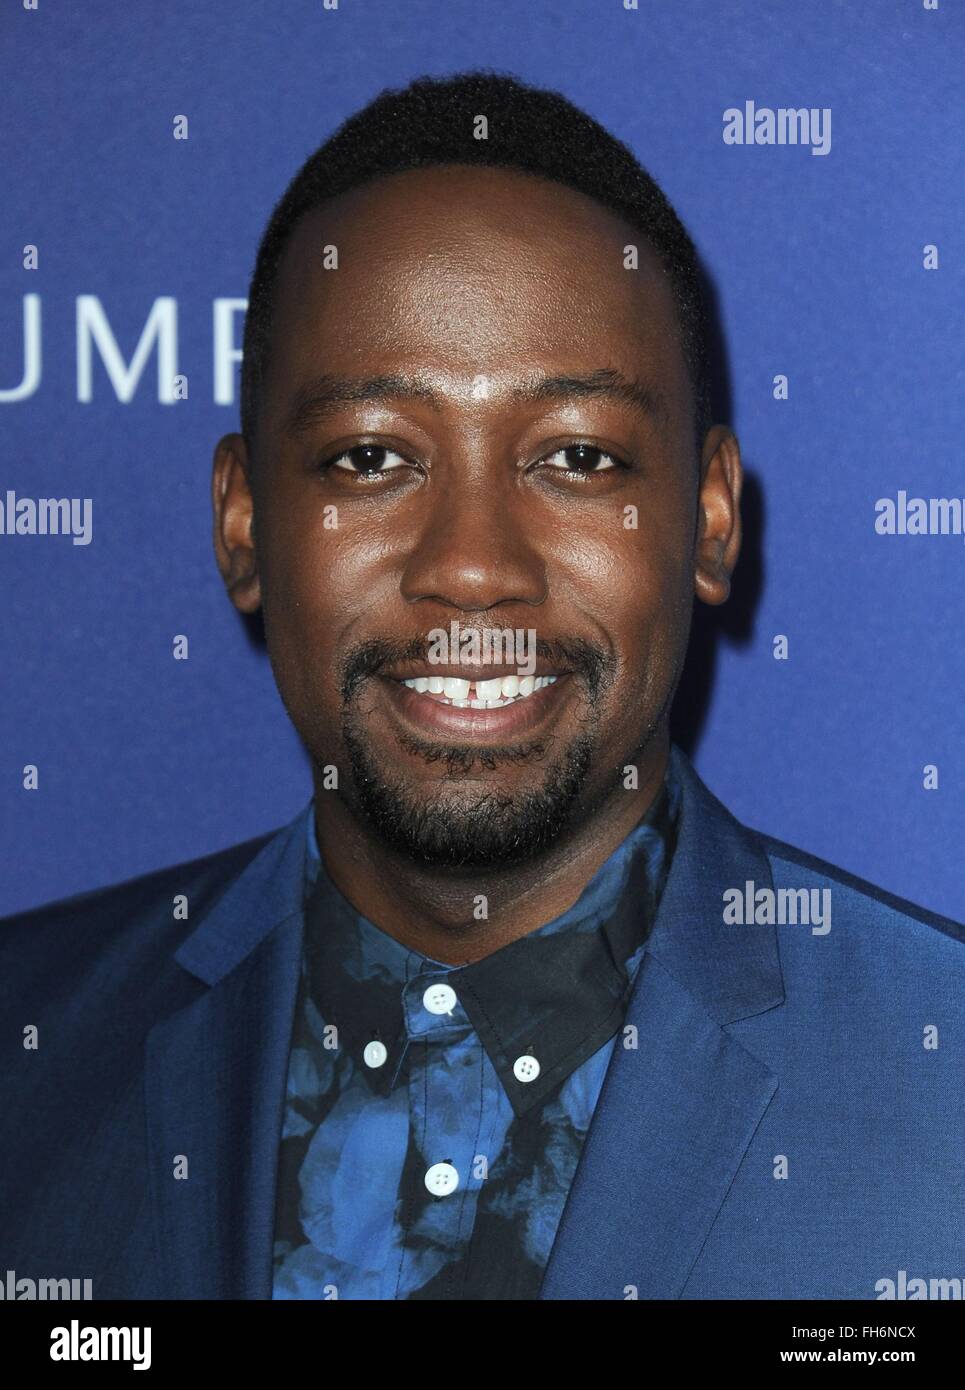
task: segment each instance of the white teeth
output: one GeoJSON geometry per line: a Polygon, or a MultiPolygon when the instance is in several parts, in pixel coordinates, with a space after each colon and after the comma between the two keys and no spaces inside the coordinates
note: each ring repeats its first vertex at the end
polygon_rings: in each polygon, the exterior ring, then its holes
{"type": "Polygon", "coordinates": [[[433,676],[406,679],[403,684],[418,693],[442,696],[455,707],[481,709],[502,708],[518,699],[526,698],[556,681],[558,676],[522,677],[512,675],[473,682],[462,678],[433,676]],[[469,698],[472,689],[474,698],[469,698]]]}
{"type": "Polygon", "coordinates": [[[494,701],[499,699],[502,693],[502,677],[484,680],[477,680],[475,684],[477,697],[484,701],[494,701]]]}

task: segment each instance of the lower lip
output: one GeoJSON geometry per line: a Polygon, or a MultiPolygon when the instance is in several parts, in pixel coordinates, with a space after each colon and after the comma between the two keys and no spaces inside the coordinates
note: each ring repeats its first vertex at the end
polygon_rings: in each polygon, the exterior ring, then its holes
{"type": "Polygon", "coordinates": [[[447,736],[458,739],[492,743],[511,737],[530,733],[557,716],[568,697],[571,685],[570,675],[566,674],[527,697],[516,700],[502,708],[480,709],[450,705],[406,686],[402,682],[387,678],[379,678],[379,684],[386,690],[390,706],[408,726],[421,732],[447,736]]]}

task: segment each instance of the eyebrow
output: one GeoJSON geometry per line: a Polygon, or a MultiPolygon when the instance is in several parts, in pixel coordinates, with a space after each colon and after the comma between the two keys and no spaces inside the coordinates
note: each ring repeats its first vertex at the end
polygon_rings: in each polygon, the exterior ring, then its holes
{"type": "MultiPolygon", "coordinates": [[[[389,374],[365,378],[351,378],[328,375],[319,376],[299,388],[286,415],[283,427],[286,434],[297,438],[335,412],[341,404],[360,402],[386,403],[404,400],[419,400],[438,413],[445,403],[431,388],[416,376],[389,374]]],[[[660,424],[668,423],[670,415],[669,404],[664,394],[644,381],[627,377],[613,369],[600,369],[588,374],[544,377],[515,389],[509,396],[509,404],[539,403],[569,399],[604,398],[628,405],[660,424]]]]}

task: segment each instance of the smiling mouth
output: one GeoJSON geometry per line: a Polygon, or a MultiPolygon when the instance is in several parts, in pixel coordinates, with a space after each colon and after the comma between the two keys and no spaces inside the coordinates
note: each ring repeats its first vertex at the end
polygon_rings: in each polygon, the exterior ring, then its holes
{"type": "Polygon", "coordinates": [[[506,675],[483,680],[469,680],[457,677],[423,676],[395,682],[420,695],[426,695],[437,703],[459,709],[498,710],[530,699],[539,691],[552,685],[559,679],[559,675],[528,676],[506,675]]]}
{"type": "Polygon", "coordinates": [[[471,679],[456,675],[408,676],[402,672],[382,676],[376,683],[388,698],[387,709],[394,721],[399,721],[410,737],[415,730],[422,737],[490,744],[533,735],[555,723],[572,703],[570,697],[575,688],[569,671],[547,672],[538,676],[519,676],[506,671],[485,679],[471,679]]]}

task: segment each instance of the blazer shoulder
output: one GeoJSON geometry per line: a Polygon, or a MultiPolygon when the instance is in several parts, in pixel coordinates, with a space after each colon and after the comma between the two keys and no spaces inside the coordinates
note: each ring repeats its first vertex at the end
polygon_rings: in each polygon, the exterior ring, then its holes
{"type": "Polygon", "coordinates": [[[965,945],[965,924],[920,906],[809,852],[756,830],[749,830],[770,862],[775,879],[793,877],[793,871],[804,871],[832,888],[835,884],[856,898],[872,915],[904,918],[909,926],[914,924],[934,930],[965,945]]]}
{"type": "Polygon", "coordinates": [[[218,851],[101,887],[70,895],[0,919],[0,949],[19,928],[34,938],[48,928],[57,929],[69,922],[73,930],[110,923],[129,922],[136,916],[150,915],[163,904],[169,916],[173,897],[181,892],[190,898],[192,920],[196,918],[255,857],[277,833],[277,829],[218,851]]]}

